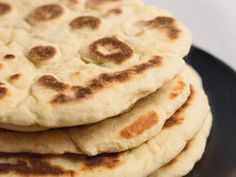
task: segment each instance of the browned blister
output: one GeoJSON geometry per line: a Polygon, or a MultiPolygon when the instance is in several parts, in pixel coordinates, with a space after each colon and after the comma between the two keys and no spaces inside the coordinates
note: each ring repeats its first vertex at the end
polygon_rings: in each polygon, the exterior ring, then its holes
{"type": "Polygon", "coordinates": [[[68,88],[69,86],[66,84],[62,82],[59,82],[57,79],[50,75],[44,75],[46,76],[42,76],[38,81],[39,85],[45,87],[45,88],[57,91],[62,91],[68,88]]]}
{"type": "Polygon", "coordinates": [[[21,78],[21,74],[17,73],[18,74],[14,74],[9,77],[10,82],[11,81],[15,81],[20,79],[21,78]]]}
{"type": "Polygon", "coordinates": [[[16,56],[12,54],[7,54],[2,58],[5,60],[12,60],[16,58],[16,56]]]}
{"type": "Polygon", "coordinates": [[[82,16],[75,18],[70,24],[71,28],[74,29],[78,29],[89,28],[93,30],[98,29],[101,23],[101,20],[99,18],[92,16],[82,16]]]}
{"type": "Polygon", "coordinates": [[[50,46],[36,46],[34,47],[30,50],[28,54],[28,58],[32,61],[36,63],[41,63],[46,62],[51,59],[55,56],[57,51],[56,50],[54,47],[50,46]]]}
{"type": "Polygon", "coordinates": [[[53,20],[57,18],[58,18],[63,15],[64,12],[63,7],[58,4],[46,4],[48,5],[44,5],[37,8],[30,13],[27,18],[30,19],[34,20],[35,21],[41,22],[42,21],[46,21],[53,20]]]}
{"type": "Polygon", "coordinates": [[[110,154],[104,154],[92,157],[86,157],[82,162],[82,170],[92,170],[98,168],[106,168],[111,169],[116,167],[120,165],[118,164],[121,164],[121,159],[120,161],[119,153],[112,153],[110,154]]]}
{"type": "Polygon", "coordinates": [[[100,39],[92,43],[89,48],[89,52],[91,57],[99,62],[112,62],[118,64],[120,64],[131,58],[133,54],[133,50],[125,43],[115,38],[106,37],[101,39],[100,39]]]}
{"type": "Polygon", "coordinates": [[[191,86],[191,93],[186,102],[181,108],[177,110],[175,114],[169,119],[165,122],[164,128],[170,128],[176,125],[177,125],[181,124],[184,120],[184,114],[185,112],[191,104],[193,99],[194,99],[195,93],[193,86],[191,86]]]}
{"type": "MultiPolygon", "coordinates": [[[[87,86],[71,86],[71,90],[74,94],[74,96],[70,96],[63,93],[60,93],[57,95],[55,97],[51,102],[51,103],[56,104],[64,104],[70,102],[80,101],[80,100],[96,94],[100,90],[109,86],[110,84],[114,83],[122,83],[128,81],[139,74],[149,69],[150,69],[161,66],[162,58],[158,56],[157,56],[150,60],[145,63],[139,65],[135,65],[125,70],[116,72],[114,73],[104,73],[99,75],[98,77],[91,80],[87,86]]],[[[50,88],[48,87],[46,86],[46,88],[50,88]]]]}
{"type": "Polygon", "coordinates": [[[123,0],[88,0],[88,3],[93,6],[98,7],[100,7],[108,3],[110,3],[122,1],[123,0]]]}
{"type": "Polygon", "coordinates": [[[12,173],[16,174],[20,176],[29,176],[27,175],[34,176],[59,176],[57,175],[64,176],[69,176],[69,177],[73,176],[74,172],[70,170],[65,170],[64,167],[57,165],[53,165],[49,162],[47,160],[47,156],[36,155],[32,154],[0,154],[0,158],[5,158],[7,159],[12,157],[16,158],[20,158],[13,163],[12,162],[8,162],[0,163],[0,174],[2,175],[10,173],[12,173]]]}
{"type": "Polygon", "coordinates": [[[0,16],[2,16],[10,12],[12,8],[9,4],[5,3],[0,3],[0,16]]]}
{"type": "Polygon", "coordinates": [[[0,87],[0,100],[4,98],[6,96],[7,92],[7,88],[3,87],[0,87]]]}
{"type": "Polygon", "coordinates": [[[179,80],[176,86],[172,91],[173,92],[171,92],[169,97],[171,98],[169,99],[173,99],[177,97],[183,90],[186,86],[186,83],[181,80],[179,80]]]}
{"type": "Polygon", "coordinates": [[[146,130],[150,129],[158,123],[158,116],[156,112],[150,112],[145,115],[141,116],[137,120],[127,127],[123,129],[120,133],[120,137],[127,139],[134,138],[138,136],[139,135],[143,134],[146,130]]]}
{"type": "Polygon", "coordinates": [[[161,17],[157,17],[151,20],[146,21],[142,21],[141,24],[148,27],[152,29],[157,29],[166,32],[168,36],[171,40],[174,40],[179,38],[181,32],[178,28],[176,24],[176,20],[174,18],[170,17],[159,16],[161,17]]]}

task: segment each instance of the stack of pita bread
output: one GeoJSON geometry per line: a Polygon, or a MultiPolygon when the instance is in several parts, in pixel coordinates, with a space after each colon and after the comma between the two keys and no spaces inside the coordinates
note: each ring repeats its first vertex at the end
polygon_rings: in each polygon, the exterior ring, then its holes
{"type": "Polygon", "coordinates": [[[203,154],[212,123],[212,117],[207,97],[203,89],[200,76],[184,62],[183,57],[188,54],[191,44],[191,35],[184,25],[174,18],[168,11],[149,6],[138,0],[0,0],[0,153],[0,176],[9,177],[120,177],[178,177],[186,175],[203,154]]]}

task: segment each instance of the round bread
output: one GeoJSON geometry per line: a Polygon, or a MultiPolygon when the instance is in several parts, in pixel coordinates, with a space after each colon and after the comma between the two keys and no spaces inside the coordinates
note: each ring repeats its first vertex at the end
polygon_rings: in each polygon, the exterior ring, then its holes
{"type": "Polygon", "coordinates": [[[210,128],[212,124],[212,117],[211,113],[210,113],[204,125],[200,131],[193,139],[189,141],[181,153],[167,164],[159,169],[158,171],[149,176],[150,177],[181,177],[186,175],[192,170],[194,166],[201,158],[204,152],[209,134],[210,132],[210,128]]]}
{"type": "Polygon", "coordinates": [[[67,152],[80,154],[95,155],[102,153],[116,152],[123,151],[139,146],[159,133],[165,122],[169,118],[185,103],[190,93],[190,86],[188,80],[188,76],[183,72],[174,79],[165,85],[156,92],[136,103],[129,112],[116,117],[111,118],[92,125],[52,130],[48,130],[43,132],[21,133],[20,132],[4,131],[0,132],[0,152],[27,152],[45,154],[62,154],[67,152]],[[16,150],[15,145],[16,140],[20,140],[16,150]]]}
{"type": "MultiPolygon", "coordinates": [[[[58,155],[47,155],[25,154],[8,154],[4,153],[0,154],[0,176],[9,177],[40,177],[67,176],[79,177],[81,174],[90,177],[94,177],[98,176],[105,177],[111,176],[117,177],[122,175],[122,177],[146,177],[155,169],[162,168],[159,170],[163,170],[163,165],[167,164],[165,167],[171,164],[172,160],[179,153],[183,153],[193,140],[191,139],[185,141],[179,137],[177,138],[171,137],[161,145],[158,144],[157,136],[151,140],[137,148],[128,152],[109,154],[105,154],[93,157],[88,157],[72,154],[66,154],[62,156],[58,155]],[[132,164],[138,161],[134,168],[132,164]]],[[[206,140],[211,127],[211,116],[208,116],[201,130],[194,136],[200,138],[202,141],[206,140]]],[[[186,168],[188,171],[192,163],[186,167],[183,167],[184,171],[177,174],[184,174],[186,168]]],[[[174,163],[173,169],[176,168],[174,163]]],[[[168,133],[172,129],[168,129],[168,133]]],[[[178,168],[177,172],[181,170],[178,168]]],[[[161,138],[162,131],[160,135],[161,138]]],[[[182,156],[180,160],[182,161],[182,156]]]]}
{"type": "Polygon", "coordinates": [[[140,99],[155,91],[176,76],[183,68],[185,62],[181,59],[188,53],[191,43],[191,36],[188,30],[168,12],[145,5],[141,1],[121,0],[40,0],[18,0],[0,0],[0,112],[0,126],[9,129],[25,131],[35,131],[52,128],[72,126],[94,123],[124,112],[140,99]]]}
{"type": "MultiPolygon", "coordinates": [[[[72,176],[77,177],[81,176],[92,177],[121,177],[146,177],[157,170],[162,166],[166,164],[176,157],[184,148],[189,140],[191,140],[199,131],[207,118],[209,111],[209,107],[207,98],[201,86],[200,80],[196,74],[190,70],[192,81],[198,81],[196,82],[191,82],[192,86],[192,94],[186,104],[169,119],[165,124],[161,132],[150,140],[136,148],[128,151],[117,153],[104,154],[92,157],[72,154],[58,155],[7,154],[0,154],[0,175],[4,175],[4,177],[27,176],[33,177],[42,176],[52,177],[56,175],[59,176],[72,176]]],[[[206,127],[210,129],[210,124],[206,127]]]]}

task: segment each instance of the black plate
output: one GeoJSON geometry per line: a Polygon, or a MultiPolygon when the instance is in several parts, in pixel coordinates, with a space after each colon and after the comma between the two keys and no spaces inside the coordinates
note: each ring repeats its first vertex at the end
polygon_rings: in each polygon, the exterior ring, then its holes
{"type": "Polygon", "coordinates": [[[206,151],[202,159],[195,167],[192,171],[187,177],[236,177],[236,72],[216,58],[209,54],[195,47],[192,47],[190,54],[186,57],[186,61],[191,65],[199,72],[203,79],[205,89],[208,94],[214,117],[214,122],[213,127],[207,146],[206,151]]]}

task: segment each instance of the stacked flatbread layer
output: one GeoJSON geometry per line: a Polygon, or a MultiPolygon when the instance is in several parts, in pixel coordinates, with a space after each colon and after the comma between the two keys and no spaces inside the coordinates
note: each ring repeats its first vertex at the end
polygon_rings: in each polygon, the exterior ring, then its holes
{"type": "Polygon", "coordinates": [[[78,176],[95,177],[156,177],[160,176],[169,177],[186,175],[203,154],[212,123],[212,117],[207,97],[203,89],[200,76],[190,67],[186,65],[182,58],[188,54],[191,44],[191,35],[184,25],[173,17],[168,11],[149,6],[138,0],[18,0],[0,0],[0,128],[0,176],[9,177],[21,176],[30,177],[78,176]]]}

